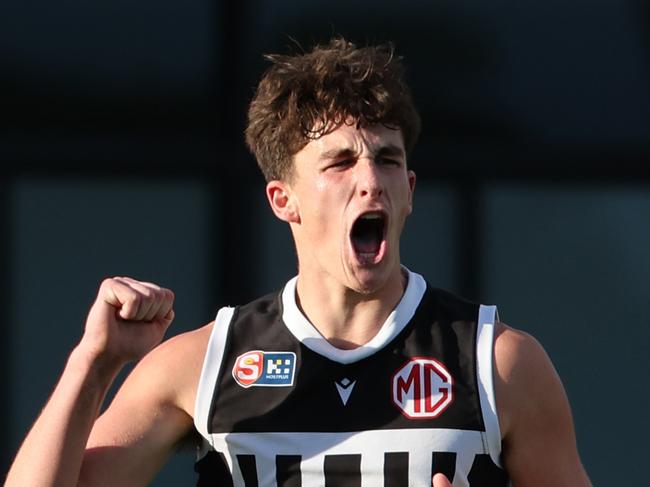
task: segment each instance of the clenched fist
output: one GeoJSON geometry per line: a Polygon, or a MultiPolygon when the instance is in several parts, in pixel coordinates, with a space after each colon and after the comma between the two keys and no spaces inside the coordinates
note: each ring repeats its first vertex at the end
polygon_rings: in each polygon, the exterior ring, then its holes
{"type": "Polygon", "coordinates": [[[94,357],[115,365],[122,365],[127,362],[140,359],[161,341],[174,316],[173,306],[174,292],[151,283],[138,281],[127,277],[115,277],[104,280],[99,289],[97,297],[87,317],[85,332],[80,345],[94,357]]]}

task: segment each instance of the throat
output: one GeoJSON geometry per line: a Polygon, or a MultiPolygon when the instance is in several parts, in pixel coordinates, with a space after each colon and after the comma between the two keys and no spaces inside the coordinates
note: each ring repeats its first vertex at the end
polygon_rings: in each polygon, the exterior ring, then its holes
{"type": "Polygon", "coordinates": [[[342,293],[327,293],[322,280],[317,285],[307,280],[304,275],[297,281],[295,303],[301,313],[319,334],[332,346],[341,350],[352,350],[365,345],[369,342],[380,332],[391,312],[395,309],[403,294],[405,286],[405,279],[401,274],[394,284],[383,289],[379,292],[369,295],[357,293],[349,289],[342,293]]]}
{"type": "Polygon", "coordinates": [[[370,303],[366,303],[367,305],[355,310],[355,312],[347,314],[339,320],[326,319],[325,317],[321,317],[321,321],[315,327],[330,344],[336,348],[343,350],[351,350],[356,349],[365,345],[369,342],[378,334],[382,327],[390,312],[382,309],[370,303]]]}

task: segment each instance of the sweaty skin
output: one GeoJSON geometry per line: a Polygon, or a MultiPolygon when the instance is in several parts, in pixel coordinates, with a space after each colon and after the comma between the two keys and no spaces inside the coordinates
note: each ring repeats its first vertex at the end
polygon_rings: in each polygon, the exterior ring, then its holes
{"type": "MultiPolygon", "coordinates": [[[[166,460],[193,430],[194,403],[203,359],[214,323],[177,336],[157,346],[173,318],[173,293],[154,284],[121,277],[104,280],[88,316],[83,338],[73,350],[53,394],[21,446],[6,480],[7,487],[147,486],[166,460]],[[140,360],[121,388],[109,408],[97,418],[106,392],[125,363],[140,360]]],[[[299,261],[297,296],[303,312],[326,339],[339,348],[355,348],[371,340],[401,297],[406,283],[400,267],[399,237],[411,207],[416,175],[407,169],[401,132],[381,126],[359,127],[347,124],[308,144],[296,154],[293,174],[288,181],[269,181],[266,194],[275,214],[291,225],[299,261]],[[355,220],[369,212],[384,216],[384,235],[378,252],[370,256],[358,255],[350,241],[355,220]]],[[[562,384],[543,348],[529,335],[498,323],[494,351],[494,382],[503,447],[502,460],[515,487],[588,487],[592,486],[580,462],[569,405],[562,384]]],[[[438,474],[432,480],[432,487],[450,487],[449,480],[438,474]]]]}
{"type": "MultiPolygon", "coordinates": [[[[155,448],[147,453],[151,456],[143,464],[145,472],[140,474],[133,468],[133,480],[119,481],[120,469],[126,462],[109,463],[122,451],[124,459],[144,456],[145,450],[136,448],[126,450],[139,428],[145,428],[146,434],[142,436],[146,443],[156,443],[159,451],[170,450],[174,435],[181,432],[181,422],[169,408],[159,419],[168,420],[171,426],[156,431],[136,422],[148,412],[144,408],[137,415],[122,415],[118,418],[124,425],[104,434],[102,441],[102,455],[106,461],[90,475],[88,466],[95,455],[91,447],[86,450],[90,434],[96,439],[101,428],[95,421],[107,391],[119,371],[127,362],[140,359],[159,343],[174,317],[172,292],[151,283],[141,282],[125,277],[116,277],[102,282],[95,301],[88,315],[84,334],[79,344],[73,349],[59,382],[48,402],[22,445],[8,474],[5,486],[17,487],[95,485],[144,485],[148,474],[147,467],[156,463],[160,457],[155,448]]],[[[151,380],[139,390],[144,401],[142,407],[155,406],[151,413],[163,407],[170,398],[166,386],[154,391],[158,381],[154,369],[147,372],[151,380]]],[[[114,417],[126,401],[117,398],[105,416],[114,417]]],[[[134,392],[133,387],[126,384],[117,396],[121,398],[134,392]]],[[[136,369],[145,370],[147,359],[136,369]]],[[[126,383],[132,384],[138,380],[129,378],[126,383]]],[[[158,352],[149,357],[161,357],[158,352]]],[[[136,379],[140,372],[131,375],[136,379]]]]}
{"type": "Polygon", "coordinates": [[[369,341],[401,298],[406,283],[400,265],[399,239],[407,216],[411,213],[415,174],[407,168],[401,131],[379,125],[357,128],[356,124],[343,125],[336,130],[308,143],[295,157],[294,171],[289,181],[271,181],[267,186],[267,196],[276,216],[290,224],[298,253],[299,269],[297,296],[302,310],[324,337],[340,348],[355,348],[369,341]],[[373,263],[355,253],[350,237],[352,226],[359,217],[367,213],[379,213],[385,218],[385,229],[380,251],[373,263]]]}

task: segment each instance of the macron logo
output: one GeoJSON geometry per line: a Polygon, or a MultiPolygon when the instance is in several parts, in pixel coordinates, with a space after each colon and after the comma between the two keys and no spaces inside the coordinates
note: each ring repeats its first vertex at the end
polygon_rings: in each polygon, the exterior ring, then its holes
{"type": "Polygon", "coordinates": [[[345,406],[347,403],[354,387],[357,381],[352,381],[348,378],[344,378],[334,383],[336,387],[343,405],[345,406]]]}

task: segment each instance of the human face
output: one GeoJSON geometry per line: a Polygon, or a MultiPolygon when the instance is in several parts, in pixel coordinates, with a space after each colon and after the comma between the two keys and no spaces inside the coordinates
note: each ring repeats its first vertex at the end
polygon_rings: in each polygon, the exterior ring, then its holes
{"type": "Polygon", "coordinates": [[[376,292],[392,280],[401,283],[399,239],[406,218],[412,210],[412,196],[415,183],[415,174],[407,169],[403,138],[400,130],[390,129],[382,125],[363,127],[344,124],[336,130],[310,142],[294,156],[294,172],[289,185],[290,198],[296,217],[291,223],[298,254],[301,275],[307,272],[324,283],[337,283],[357,292],[366,294],[376,292]]]}

